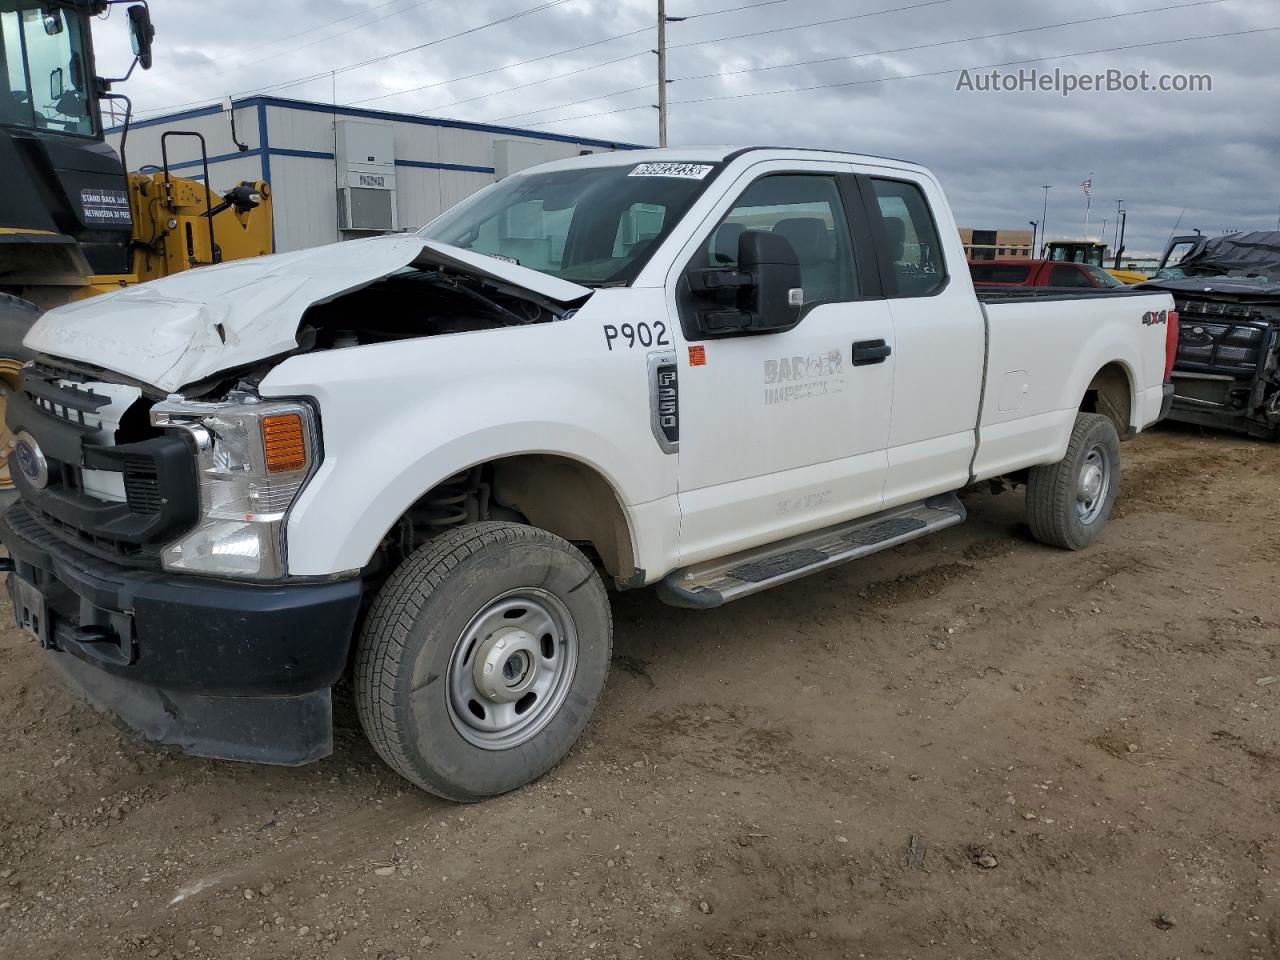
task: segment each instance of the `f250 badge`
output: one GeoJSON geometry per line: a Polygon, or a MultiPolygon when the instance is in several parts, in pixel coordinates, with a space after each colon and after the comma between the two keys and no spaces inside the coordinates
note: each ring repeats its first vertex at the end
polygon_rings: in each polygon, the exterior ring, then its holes
{"type": "Polygon", "coordinates": [[[1159,311],[1147,311],[1142,318],[1142,324],[1148,326],[1166,324],[1168,319],[1168,310],[1161,310],[1159,311]]]}

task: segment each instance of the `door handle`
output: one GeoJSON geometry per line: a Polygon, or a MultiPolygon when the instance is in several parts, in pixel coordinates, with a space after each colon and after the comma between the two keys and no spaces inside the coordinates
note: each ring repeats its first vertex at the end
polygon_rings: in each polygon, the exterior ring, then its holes
{"type": "Polygon", "coordinates": [[[892,354],[892,348],[882,339],[853,342],[852,365],[859,366],[882,363],[892,354]]]}

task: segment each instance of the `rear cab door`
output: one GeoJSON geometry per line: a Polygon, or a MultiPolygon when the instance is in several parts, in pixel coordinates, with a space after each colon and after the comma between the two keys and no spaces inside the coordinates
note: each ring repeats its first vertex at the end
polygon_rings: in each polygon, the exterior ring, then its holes
{"type": "Polygon", "coordinates": [[[985,323],[950,208],[937,181],[925,169],[908,165],[898,169],[867,165],[858,168],[858,179],[878,251],[881,287],[889,305],[896,338],[891,428],[887,441],[886,478],[883,506],[887,508],[957,490],[967,483],[974,449],[985,352],[985,323]]]}
{"type": "Polygon", "coordinates": [[[676,258],[668,282],[669,307],[675,336],[680,389],[679,499],[681,514],[680,559],[684,565],[720,556],[880,509],[882,499],[893,388],[895,339],[892,316],[880,291],[874,250],[852,165],[836,161],[768,160],[748,166],[733,182],[676,258]],[[801,269],[804,303],[799,324],[782,332],[708,335],[700,331],[698,308],[688,282],[689,271],[736,264],[739,237],[747,230],[766,230],[785,237],[795,250],[801,269]]]}

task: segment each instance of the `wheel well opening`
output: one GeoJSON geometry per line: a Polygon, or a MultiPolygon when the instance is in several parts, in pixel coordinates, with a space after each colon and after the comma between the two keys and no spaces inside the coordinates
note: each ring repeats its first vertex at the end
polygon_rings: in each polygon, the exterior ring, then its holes
{"type": "Polygon", "coordinates": [[[1121,364],[1113,362],[1104,366],[1093,378],[1086,391],[1080,407],[1080,411],[1105,415],[1111,420],[1118,434],[1123,438],[1132,435],[1132,389],[1128,373],[1121,364]]]}
{"type": "Polygon", "coordinates": [[[491,464],[495,499],[505,507],[515,510],[529,523],[579,545],[589,547],[609,574],[618,580],[630,580],[636,572],[634,546],[624,510],[611,485],[596,470],[569,458],[544,454],[530,454],[501,459],[491,464]]]}
{"type": "Polygon", "coordinates": [[[633,543],[625,512],[610,483],[591,467],[569,458],[547,454],[525,454],[500,459],[478,465],[445,478],[411,505],[389,530],[366,574],[388,573],[418,547],[439,534],[463,524],[489,520],[502,520],[530,524],[568,540],[581,548],[611,576],[625,582],[636,575],[633,543]]]}

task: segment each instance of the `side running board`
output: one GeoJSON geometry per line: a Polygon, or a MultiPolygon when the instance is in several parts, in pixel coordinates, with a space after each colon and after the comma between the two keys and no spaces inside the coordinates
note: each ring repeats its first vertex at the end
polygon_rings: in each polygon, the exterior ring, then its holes
{"type": "Polygon", "coordinates": [[[966,518],[966,509],[955,494],[947,494],[804,534],[726,557],[673,571],[657,585],[658,598],[676,607],[709,608],[794,580],[814,572],[885,550],[959,523],[966,518]]]}

